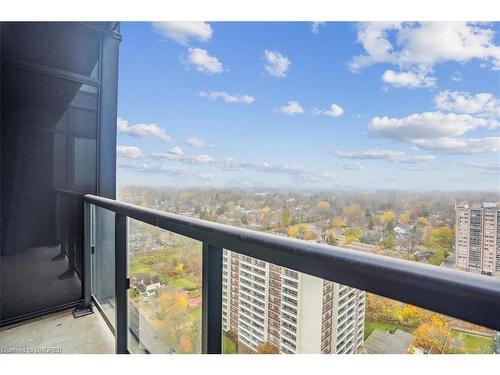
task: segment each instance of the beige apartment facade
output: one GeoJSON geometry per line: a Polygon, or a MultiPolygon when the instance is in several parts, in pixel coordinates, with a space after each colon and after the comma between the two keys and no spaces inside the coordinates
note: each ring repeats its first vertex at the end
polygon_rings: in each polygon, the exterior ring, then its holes
{"type": "Polygon", "coordinates": [[[223,331],[238,341],[240,351],[257,352],[262,344],[269,343],[277,353],[289,354],[296,353],[354,353],[363,343],[365,311],[365,292],[350,287],[327,281],[239,254],[224,250],[223,261],[223,331]]]}

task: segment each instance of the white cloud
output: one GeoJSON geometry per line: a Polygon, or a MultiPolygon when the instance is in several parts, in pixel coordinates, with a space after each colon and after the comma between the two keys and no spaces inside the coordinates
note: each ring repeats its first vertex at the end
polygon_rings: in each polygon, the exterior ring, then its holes
{"type": "Polygon", "coordinates": [[[427,76],[427,72],[414,72],[410,71],[406,72],[396,72],[392,70],[386,70],[382,76],[382,81],[396,87],[418,88],[421,87],[435,87],[436,83],[436,78],[427,76]]]}
{"type": "Polygon", "coordinates": [[[298,102],[294,101],[289,101],[287,105],[282,106],[278,109],[283,113],[289,115],[303,114],[304,113],[304,109],[303,108],[298,102]]]}
{"type": "Polygon", "coordinates": [[[497,136],[500,123],[495,119],[487,117],[497,112],[498,101],[490,94],[480,94],[473,96],[466,93],[445,91],[437,95],[435,99],[437,106],[442,109],[466,112],[461,114],[437,112],[429,112],[414,114],[401,118],[377,117],[371,119],[368,129],[373,134],[411,144],[421,149],[435,151],[458,154],[469,154],[495,152],[500,150],[500,137],[496,136],[488,136],[480,138],[465,138],[466,133],[478,129],[485,131],[493,130],[497,136]]]}
{"type": "Polygon", "coordinates": [[[437,168],[434,167],[434,168],[427,167],[429,166],[415,165],[410,165],[408,166],[401,167],[398,169],[405,171],[413,172],[420,171],[429,171],[437,168]]]}
{"type": "Polygon", "coordinates": [[[392,162],[396,162],[412,164],[430,161],[436,158],[432,155],[411,156],[402,151],[398,151],[382,149],[368,149],[370,150],[358,151],[353,151],[349,152],[343,151],[338,151],[334,152],[334,155],[340,158],[354,159],[363,160],[387,160],[392,162]]]}
{"type": "Polygon", "coordinates": [[[343,169],[348,170],[364,170],[365,168],[364,166],[357,162],[355,162],[353,163],[343,164],[342,167],[343,169]]]}
{"type": "Polygon", "coordinates": [[[291,63],[289,59],[277,51],[265,50],[264,56],[266,63],[265,68],[267,72],[271,75],[275,77],[281,78],[285,77],[291,63]]]}
{"type": "Polygon", "coordinates": [[[207,165],[225,170],[232,171],[240,170],[258,172],[263,172],[273,174],[282,174],[297,177],[309,181],[319,181],[331,179],[336,176],[331,171],[311,169],[295,165],[275,165],[265,162],[245,162],[232,158],[215,158],[206,154],[198,155],[174,155],[168,152],[166,153],[153,153],[148,156],[157,161],[167,160],[179,162],[188,164],[207,165]]]}
{"type": "Polygon", "coordinates": [[[466,92],[460,92],[447,90],[437,94],[434,100],[437,108],[443,110],[469,114],[476,114],[482,116],[500,117],[500,100],[490,93],[480,93],[473,95],[466,92]]]}
{"type": "Polygon", "coordinates": [[[205,73],[210,75],[214,74],[218,74],[223,72],[223,64],[219,61],[217,57],[208,55],[207,50],[198,48],[188,48],[188,55],[184,62],[188,64],[193,65],[197,71],[205,73]]]}
{"type": "Polygon", "coordinates": [[[320,27],[324,26],[327,23],[325,22],[312,22],[311,26],[311,30],[314,34],[318,34],[319,32],[320,27]]]}
{"type": "Polygon", "coordinates": [[[211,156],[207,155],[199,155],[195,157],[194,160],[199,163],[205,164],[213,162],[214,160],[211,156]]]}
{"type": "MultiPolygon", "coordinates": [[[[231,169],[241,169],[253,171],[277,174],[284,174],[294,176],[309,181],[317,181],[326,180],[336,177],[331,171],[329,171],[310,169],[295,165],[273,165],[267,162],[240,162],[234,159],[231,159],[231,169]]],[[[225,162],[227,162],[226,158],[225,162]]]]}
{"type": "Polygon", "coordinates": [[[490,25],[466,22],[424,22],[420,23],[412,22],[366,22],[358,24],[358,42],[362,44],[366,53],[354,57],[350,65],[351,70],[358,70],[370,65],[378,63],[388,63],[408,68],[412,67],[427,71],[432,70],[435,65],[447,61],[456,61],[464,64],[472,59],[477,59],[488,62],[493,69],[500,69],[500,46],[495,44],[495,27],[490,25]]]}
{"type": "Polygon", "coordinates": [[[435,139],[442,137],[456,137],[461,136],[467,132],[481,127],[492,129],[496,128],[499,124],[495,121],[476,117],[466,114],[460,114],[436,112],[427,112],[419,114],[413,114],[403,118],[376,117],[371,119],[369,129],[371,133],[390,138],[419,145],[418,140],[435,139]]]}
{"type": "Polygon", "coordinates": [[[412,164],[425,162],[435,160],[435,156],[433,155],[422,155],[420,156],[405,156],[395,160],[396,161],[403,163],[407,163],[412,164]]]}
{"type": "Polygon", "coordinates": [[[141,159],[144,155],[142,151],[139,147],[133,146],[124,146],[120,145],[118,146],[117,147],[117,155],[125,157],[131,159],[141,159]]]}
{"type": "Polygon", "coordinates": [[[396,151],[381,149],[371,149],[364,151],[352,151],[354,152],[338,151],[334,152],[334,155],[341,158],[358,159],[392,159],[400,157],[405,155],[405,153],[400,151],[396,151]]]}
{"type": "Polygon", "coordinates": [[[458,138],[442,137],[444,138],[430,139],[423,139],[415,140],[414,143],[422,149],[458,154],[496,153],[500,152],[500,137],[469,138],[458,138]]]}
{"type": "Polygon", "coordinates": [[[212,174],[202,173],[200,174],[199,174],[196,176],[202,179],[209,180],[213,180],[217,177],[212,174]]]}
{"type": "Polygon", "coordinates": [[[159,165],[155,163],[151,164],[142,162],[139,163],[135,162],[118,162],[117,167],[124,170],[128,170],[141,173],[162,174],[174,176],[185,175],[187,174],[183,168],[167,165],[159,165]]]}
{"type": "Polygon", "coordinates": [[[207,164],[214,163],[215,159],[211,156],[205,154],[199,155],[187,155],[183,153],[176,153],[173,149],[166,152],[168,153],[152,153],[149,155],[152,159],[159,160],[169,160],[187,163],[192,164],[207,164]]]}
{"type": "Polygon", "coordinates": [[[313,109],[313,114],[316,115],[324,115],[329,116],[335,118],[341,116],[344,112],[343,108],[340,106],[336,104],[332,104],[328,110],[323,110],[316,108],[313,109]]]}
{"type": "Polygon", "coordinates": [[[171,155],[180,156],[184,155],[184,153],[182,149],[180,147],[176,146],[167,151],[167,153],[171,155]]]}
{"type": "Polygon", "coordinates": [[[205,42],[209,41],[211,39],[213,32],[211,26],[206,22],[153,22],[154,29],[158,32],[167,37],[174,40],[182,45],[186,45],[191,40],[195,40],[205,42]]]}
{"type": "Polygon", "coordinates": [[[140,123],[132,125],[129,125],[128,121],[118,117],[117,122],[117,130],[118,134],[126,134],[133,137],[142,138],[157,139],[161,140],[165,142],[171,142],[171,137],[161,128],[156,124],[150,124],[140,123]]]}
{"type": "Polygon", "coordinates": [[[203,147],[206,145],[204,141],[198,138],[192,137],[191,137],[186,140],[186,144],[194,148],[198,148],[203,147]]]}
{"type": "Polygon", "coordinates": [[[230,94],[224,91],[208,92],[201,91],[199,94],[200,97],[204,97],[213,100],[221,99],[228,103],[239,103],[250,104],[254,102],[255,98],[252,96],[248,95],[230,94]]]}
{"type": "Polygon", "coordinates": [[[500,161],[471,161],[463,163],[464,166],[475,168],[492,171],[496,171],[500,172],[500,161]]]}

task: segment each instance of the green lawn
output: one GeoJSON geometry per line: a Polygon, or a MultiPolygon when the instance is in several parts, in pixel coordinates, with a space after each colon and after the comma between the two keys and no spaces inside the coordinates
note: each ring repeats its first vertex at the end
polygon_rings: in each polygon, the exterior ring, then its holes
{"type": "Polygon", "coordinates": [[[190,291],[195,291],[193,297],[196,297],[196,290],[201,288],[201,276],[190,274],[183,271],[183,266],[176,276],[167,276],[174,275],[178,264],[183,264],[187,262],[196,268],[201,268],[201,258],[199,249],[195,247],[190,242],[181,245],[174,247],[170,247],[145,253],[139,253],[130,259],[129,264],[129,274],[133,276],[141,274],[149,275],[151,277],[159,277],[162,283],[174,288],[178,288],[190,291]]]}
{"type": "Polygon", "coordinates": [[[230,338],[226,336],[223,336],[223,354],[238,354],[237,347],[236,343],[230,338]]]}
{"type": "Polygon", "coordinates": [[[490,337],[476,335],[456,330],[452,330],[452,334],[453,338],[460,338],[463,343],[462,349],[466,354],[471,354],[486,353],[484,354],[492,353],[492,345],[493,339],[490,337]]]}
{"type": "Polygon", "coordinates": [[[199,283],[196,282],[190,279],[181,277],[169,277],[171,278],[167,278],[167,283],[171,286],[175,288],[180,288],[186,290],[192,290],[196,289],[200,287],[199,283]]]}
{"type": "Polygon", "coordinates": [[[364,337],[365,341],[375,329],[378,329],[391,332],[391,333],[395,331],[396,329],[400,329],[411,333],[413,332],[415,328],[413,327],[404,326],[390,323],[380,322],[372,322],[367,321],[365,322],[364,337]]]}

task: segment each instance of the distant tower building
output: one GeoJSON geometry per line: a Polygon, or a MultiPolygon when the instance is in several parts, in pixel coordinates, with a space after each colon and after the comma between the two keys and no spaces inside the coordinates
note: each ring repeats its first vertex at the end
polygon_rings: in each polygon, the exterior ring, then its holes
{"type": "Polygon", "coordinates": [[[278,353],[354,353],[363,344],[365,304],[365,292],[265,262],[243,255],[224,250],[223,261],[223,330],[237,338],[239,344],[251,352],[256,351],[261,344],[270,343],[278,353]]]}
{"type": "Polygon", "coordinates": [[[483,203],[482,207],[470,207],[466,204],[456,205],[456,236],[455,240],[456,260],[456,266],[467,271],[477,272],[488,275],[500,274],[500,210],[498,210],[495,203],[483,203]]]}

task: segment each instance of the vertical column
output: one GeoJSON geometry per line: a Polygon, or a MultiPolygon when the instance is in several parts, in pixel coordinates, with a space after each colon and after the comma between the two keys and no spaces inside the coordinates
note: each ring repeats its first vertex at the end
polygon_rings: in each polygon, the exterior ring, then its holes
{"type": "Polygon", "coordinates": [[[121,38],[118,27],[109,32],[102,33],[101,50],[101,66],[100,77],[101,81],[99,113],[98,160],[98,195],[109,198],[115,199],[116,191],[116,156],[117,98],[118,76],[119,48],[121,38]]]}
{"type": "Polygon", "coordinates": [[[91,309],[91,257],[93,245],[92,240],[91,226],[92,220],[90,203],[84,201],[84,235],[83,258],[83,263],[84,285],[83,292],[84,290],[85,307],[91,309]]]}
{"type": "Polygon", "coordinates": [[[220,354],[222,350],[222,276],[223,252],[221,247],[214,246],[203,242],[202,268],[202,353],[207,354],[220,354]]]}
{"type": "Polygon", "coordinates": [[[127,293],[128,287],[127,264],[127,217],[120,214],[115,214],[115,279],[116,319],[116,354],[128,354],[128,302],[127,293]]]}

